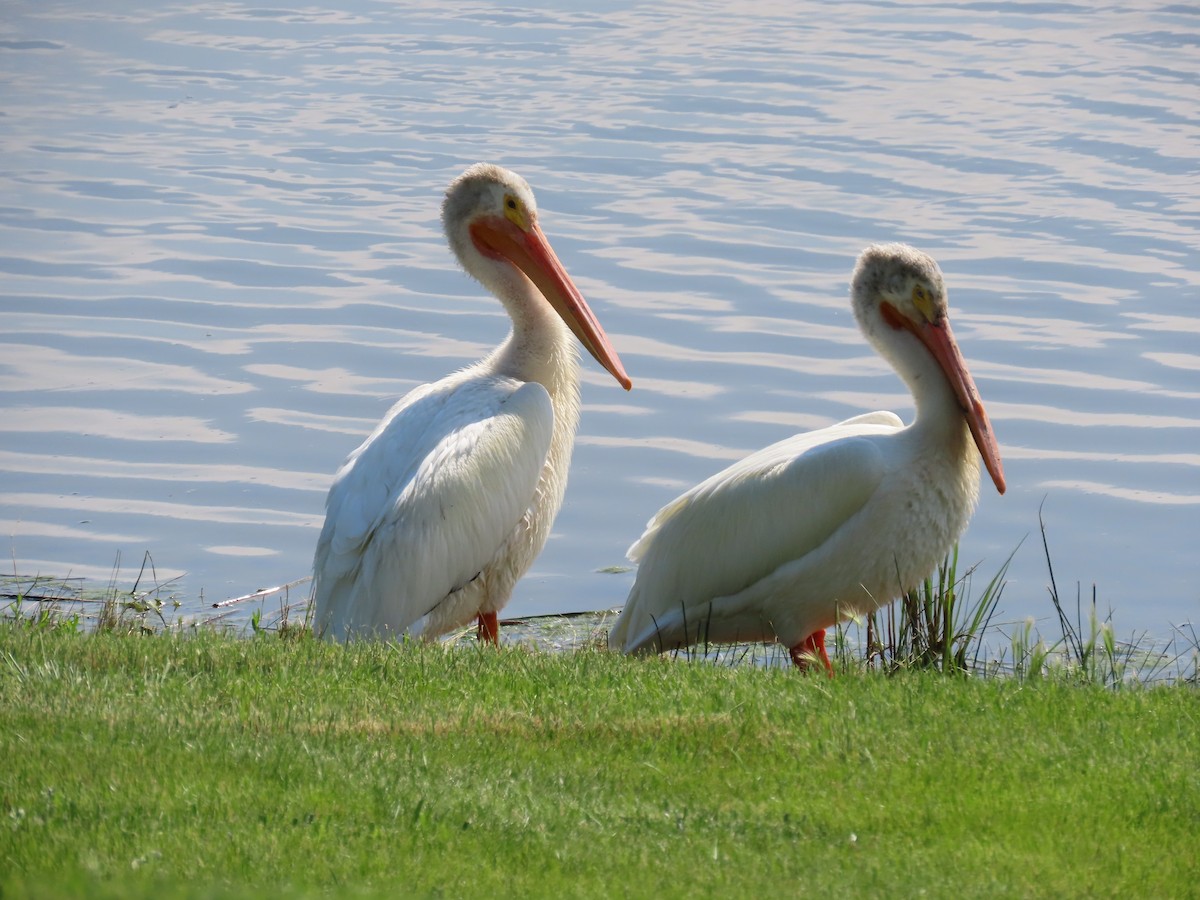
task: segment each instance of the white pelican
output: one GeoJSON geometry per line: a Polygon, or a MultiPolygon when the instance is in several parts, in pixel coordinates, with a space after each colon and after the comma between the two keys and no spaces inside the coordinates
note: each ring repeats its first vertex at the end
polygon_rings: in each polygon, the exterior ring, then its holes
{"type": "Polygon", "coordinates": [[[815,655],[832,675],[824,644],[824,630],[846,614],[871,612],[926,578],[965,529],[978,497],[980,470],[976,446],[1000,494],[1006,490],[1002,465],[989,420],[951,331],[942,274],[934,259],[904,244],[867,247],[858,260],[851,287],[853,309],[861,331],[910,387],[916,402],[916,419],[907,427],[891,412],[874,412],[768,446],[696,486],[657,512],[628,554],[639,566],[635,583],[609,638],[610,646],[628,653],[652,653],[697,643],[780,641],[801,668],[815,655]]]}
{"type": "Polygon", "coordinates": [[[476,163],[450,184],[442,205],[442,223],[451,248],[463,268],[502,301],[513,322],[508,338],[482,361],[437,382],[416,388],[394,405],[372,434],[351,454],[336,475],[326,501],[326,519],[314,553],[314,632],[331,638],[421,636],[427,640],[478,619],[480,640],[498,641],[497,613],[546,541],[564,493],[580,407],[578,354],[571,332],[627,391],[632,384],[606,335],[539,228],[536,202],[528,185],[520,176],[494,165],[476,163]]]}

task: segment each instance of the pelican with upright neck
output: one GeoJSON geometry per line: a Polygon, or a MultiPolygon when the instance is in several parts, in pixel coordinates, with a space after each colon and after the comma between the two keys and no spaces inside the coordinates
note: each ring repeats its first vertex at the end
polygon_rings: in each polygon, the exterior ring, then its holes
{"type": "Polygon", "coordinates": [[[429,639],[476,619],[481,639],[498,641],[497,613],[507,602],[514,586],[543,547],[563,497],[579,412],[579,365],[575,339],[628,391],[632,384],[612,344],[542,232],[533,193],[522,177],[498,166],[481,163],[468,168],[447,188],[441,218],[450,247],[463,269],[499,299],[512,319],[512,333],[486,358],[435,383],[421,386],[399,401],[338,472],[326,501],[326,518],[314,559],[314,630],[331,638],[420,636],[429,639]]]}

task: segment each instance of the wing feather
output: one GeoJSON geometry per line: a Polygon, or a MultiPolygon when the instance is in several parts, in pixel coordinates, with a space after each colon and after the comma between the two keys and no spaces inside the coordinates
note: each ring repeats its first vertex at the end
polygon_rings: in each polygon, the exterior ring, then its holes
{"type": "Polygon", "coordinates": [[[327,516],[314,559],[316,628],[338,639],[362,633],[400,634],[458,588],[471,581],[497,555],[531,505],[550,446],[554,410],[543,386],[504,378],[449,379],[413,392],[394,407],[376,430],[340,469],[327,497],[327,516]]]}
{"type": "Polygon", "coordinates": [[[651,519],[643,536],[629,549],[629,557],[640,564],[637,576],[625,607],[609,638],[612,644],[631,651],[644,634],[654,634],[655,621],[739,592],[823,544],[869,500],[887,472],[887,463],[874,437],[892,433],[902,425],[892,413],[872,413],[779,442],[736,462],[666,505],[651,519]]]}

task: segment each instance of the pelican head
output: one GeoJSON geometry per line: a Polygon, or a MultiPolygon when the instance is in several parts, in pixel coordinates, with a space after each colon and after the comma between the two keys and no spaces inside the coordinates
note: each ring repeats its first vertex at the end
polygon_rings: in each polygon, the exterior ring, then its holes
{"type": "Polygon", "coordinates": [[[933,258],[908,245],[893,243],[869,246],[860,256],[851,283],[851,289],[856,317],[865,328],[870,310],[878,308],[884,317],[896,314],[914,323],[942,321],[947,315],[947,296],[941,269],[933,258]],[[882,305],[890,306],[890,314],[882,305]]]}
{"type": "Polygon", "coordinates": [[[511,171],[491,163],[475,163],[453,180],[447,189],[442,206],[442,223],[453,252],[465,263],[470,257],[473,243],[470,233],[471,223],[480,218],[490,217],[528,223],[537,221],[537,205],[532,191],[525,179],[511,171]]]}
{"type": "Polygon", "coordinates": [[[932,396],[932,390],[919,374],[925,367],[920,350],[906,335],[913,336],[937,365],[947,382],[999,493],[1005,493],[1006,484],[998,446],[982,401],[953,335],[949,321],[947,296],[941,269],[932,257],[907,245],[895,243],[869,246],[860,256],[850,284],[854,313],[865,335],[908,381],[921,408],[923,398],[932,396]]]}
{"type": "Polygon", "coordinates": [[[442,208],[442,222],[449,244],[465,270],[502,300],[516,320],[522,306],[528,302],[530,281],[595,359],[628,391],[632,383],[594,314],[556,256],[538,222],[537,204],[528,183],[517,174],[494,164],[478,163],[465,170],[447,189],[442,208]]]}

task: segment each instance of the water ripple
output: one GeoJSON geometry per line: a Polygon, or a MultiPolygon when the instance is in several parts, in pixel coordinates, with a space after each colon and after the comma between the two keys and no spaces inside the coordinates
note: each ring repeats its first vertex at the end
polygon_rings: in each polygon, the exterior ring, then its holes
{"type": "MultiPolygon", "coordinates": [[[[440,191],[467,162],[490,158],[523,172],[537,191],[544,229],[624,358],[636,388],[626,396],[585,356],[584,412],[566,504],[548,546],[511,607],[515,615],[617,605],[628,582],[589,575],[616,563],[659,504],[747,451],[861,411],[889,408],[911,417],[912,398],[856,331],[846,294],[854,257],[868,241],[904,239],[935,254],[946,272],[956,332],[996,426],[1010,482],[1003,499],[984,491],[961,557],[995,569],[1046,512],[1058,572],[1095,581],[1131,627],[1157,628],[1195,606],[1195,489],[1200,266],[1200,97],[1193,88],[1200,19],[1190,7],[1000,0],[955,4],[727,2],[611,4],[603,10],[351,2],[336,10],[268,8],[229,2],[107,10],[69,0],[49,7],[14,6],[0,30],[0,76],[7,84],[0,170],[0,410],[0,515],[21,565],[109,577],[114,556],[152,552],[161,572],[185,574],[184,595],[238,593],[306,573],[330,476],[397,396],[487,353],[508,328],[502,311],[456,270],[439,232],[440,191]]],[[[1012,615],[1040,614],[1042,561],[1023,547],[1010,568],[1012,615]]]]}

